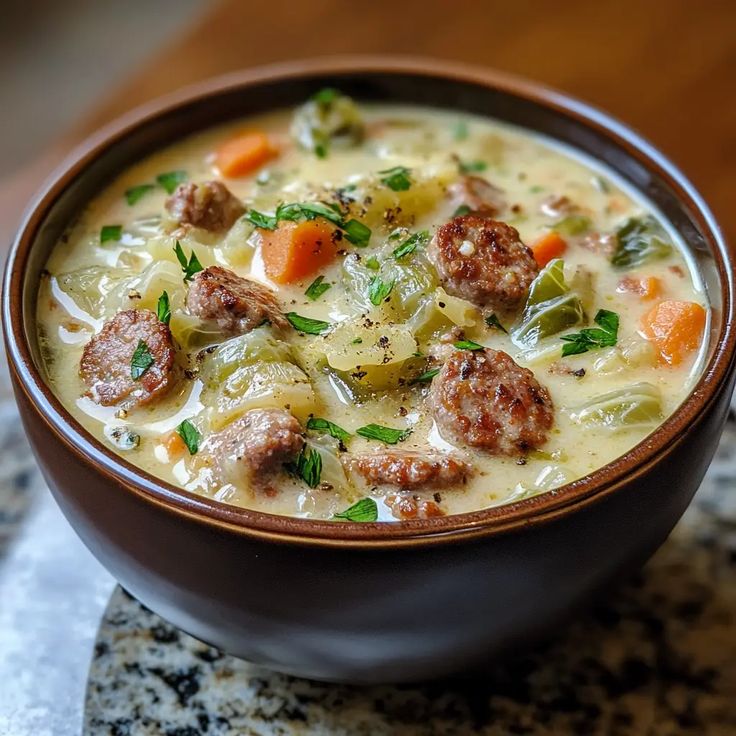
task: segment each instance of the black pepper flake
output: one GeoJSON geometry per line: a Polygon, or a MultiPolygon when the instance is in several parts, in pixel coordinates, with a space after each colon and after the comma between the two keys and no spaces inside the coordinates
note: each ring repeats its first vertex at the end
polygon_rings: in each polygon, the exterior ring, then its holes
{"type": "Polygon", "coordinates": [[[446,304],[444,302],[440,301],[439,300],[438,305],[441,308],[445,308],[446,304]]]}
{"type": "Polygon", "coordinates": [[[516,464],[520,466],[523,466],[527,464],[527,462],[526,458],[521,457],[516,460],[516,464]]]}
{"type": "Polygon", "coordinates": [[[398,410],[398,414],[403,417],[407,416],[408,415],[408,411],[404,406],[400,406],[398,410]]]}
{"type": "Polygon", "coordinates": [[[442,499],[441,495],[438,491],[433,494],[433,498],[436,503],[441,503],[442,499]]]}
{"type": "Polygon", "coordinates": [[[583,378],[586,374],[585,368],[581,368],[574,371],[573,371],[572,375],[573,375],[578,378],[583,378]]]}

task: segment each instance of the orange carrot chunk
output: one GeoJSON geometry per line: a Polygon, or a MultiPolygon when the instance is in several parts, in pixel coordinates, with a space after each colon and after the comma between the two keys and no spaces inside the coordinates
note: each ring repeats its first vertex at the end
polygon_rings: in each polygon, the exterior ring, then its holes
{"type": "Polygon", "coordinates": [[[651,276],[638,278],[634,277],[625,277],[618,284],[617,291],[633,293],[639,295],[645,301],[652,300],[662,295],[662,283],[659,278],[651,276]]]}
{"type": "Polygon", "coordinates": [[[567,247],[566,241],[555,231],[551,231],[542,236],[531,245],[531,249],[534,257],[539,266],[543,267],[552,260],[561,256],[565,251],[567,247]]]}
{"type": "Polygon", "coordinates": [[[187,448],[182,438],[176,431],[172,431],[163,437],[161,443],[164,447],[170,460],[175,460],[182,456],[187,448]]]}
{"type": "Polygon", "coordinates": [[[231,178],[240,177],[250,174],[278,154],[278,150],[265,133],[256,131],[243,133],[224,142],[217,150],[215,156],[215,163],[222,175],[231,178]]]}
{"type": "Polygon", "coordinates": [[[276,230],[260,230],[262,237],[262,255],[267,276],[274,281],[281,284],[293,283],[314,274],[333,260],[336,256],[338,248],[334,240],[335,228],[324,220],[317,219],[298,223],[290,221],[280,223],[276,230]]]}
{"type": "Polygon", "coordinates": [[[672,366],[679,365],[690,353],[698,348],[702,340],[706,319],[705,309],[698,303],[682,301],[667,300],[657,303],[642,319],[642,333],[658,349],[660,362],[672,366]]]}

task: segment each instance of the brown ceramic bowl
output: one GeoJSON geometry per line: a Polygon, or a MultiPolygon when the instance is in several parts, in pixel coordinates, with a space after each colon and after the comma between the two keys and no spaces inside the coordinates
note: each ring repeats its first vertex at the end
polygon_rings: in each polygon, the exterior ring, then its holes
{"type": "Polygon", "coordinates": [[[494,655],[537,637],[596,591],[648,558],[667,536],[698,487],[719,441],[734,377],[734,285],[727,249],[707,207],[681,174],[647,143],[611,118],[556,93],[490,72],[442,63],[361,58],[318,61],[244,72],[203,84],[137,110],[92,138],[64,165],[29,210],[12,250],[5,275],[3,318],[11,370],[23,422],[49,486],[70,523],[99,560],[140,601],[185,631],[226,651],[279,670],[319,679],[360,682],[403,681],[439,676],[481,665],[494,655]],[[35,329],[35,304],[40,270],[63,228],[91,196],[127,165],[177,138],[226,119],[297,103],[328,83],[360,99],[420,103],[490,115],[563,141],[606,163],[655,202],[683,236],[699,264],[714,312],[705,371],[686,401],[659,429],[621,458],[582,479],[547,494],[502,507],[442,518],[390,524],[337,523],[279,517],[224,505],[177,489],[127,463],[85,431],[44,384],[35,329]]]}

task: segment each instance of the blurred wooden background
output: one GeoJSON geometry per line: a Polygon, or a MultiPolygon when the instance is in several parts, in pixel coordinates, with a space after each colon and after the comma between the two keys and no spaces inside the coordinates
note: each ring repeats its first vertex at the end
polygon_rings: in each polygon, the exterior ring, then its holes
{"type": "Polygon", "coordinates": [[[40,156],[0,184],[0,236],[6,244],[27,199],[69,147],[108,120],[142,102],[186,84],[232,70],[269,62],[329,54],[378,53],[425,55],[486,65],[535,79],[597,105],[639,130],[681,167],[710,203],[732,244],[736,241],[736,208],[733,203],[736,176],[736,3],[732,0],[598,0],[561,0],[555,3],[520,0],[512,2],[457,0],[450,2],[419,0],[376,0],[363,4],[337,0],[222,0],[213,4],[188,30],[163,47],[100,100],[98,106],[40,156]]]}

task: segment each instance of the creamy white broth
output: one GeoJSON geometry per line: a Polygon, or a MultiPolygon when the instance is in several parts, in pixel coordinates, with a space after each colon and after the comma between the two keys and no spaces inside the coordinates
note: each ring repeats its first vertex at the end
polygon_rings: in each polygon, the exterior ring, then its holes
{"type": "MultiPolygon", "coordinates": [[[[676,233],[645,200],[603,167],[539,136],[470,114],[404,106],[360,105],[367,132],[364,142],[354,147],[332,147],[325,159],[292,143],[289,131],[293,110],[280,111],[209,130],[173,145],[130,167],[91,202],[51,255],[39,299],[39,325],[49,383],[66,407],[93,434],[132,463],[176,485],[229,503],[286,515],[330,518],[366,495],[377,499],[378,519],[395,520],[384,498],[396,494],[396,487],[372,487],[354,473],[342,473],[340,462],[350,454],[388,449],[379,442],[355,435],[355,430],[370,423],[413,432],[390,449],[453,452],[463,457],[476,471],[457,487],[414,489],[416,496],[432,500],[439,493],[441,511],[450,514],[485,508],[544,492],[596,470],[636,445],[683,401],[699,372],[702,350],[692,350],[678,366],[661,365],[651,344],[641,334],[641,318],[657,301],[618,290],[621,278],[655,276],[662,282],[661,299],[707,304],[700,281],[676,233]],[[246,484],[222,483],[200,456],[170,456],[164,441],[186,418],[195,424],[205,439],[238,415],[211,409],[201,374],[189,373],[158,401],[127,411],[95,403],[78,372],[83,347],[117,311],[133,308],[156,309],[156,299],[165,287],[172,298],[172,332],[181,352],[195,355],[201,348],[225,342],[215,329],[190,346],[187,336],[192,323],[183,306],[186,289],[173,247],[177,238],[187,256],[194,250],[202,266],[220,265],[273,287],[284,311],[340,325],[364,313],[342,286],[345,259],[357,255],[386,262],[396,245],[420,230],[431,233],[451,218],[458,204],[445,192],[458,178],[458,162],[484,162],[480,175],[502,190],[509,206],[496,217],[517,229],[524,243],[531,244],[565,217],[546,213],[541,205],[552,197],[568,197],[578,214],[590,218],[594,232],[613,233],[629,218],[653,214],[673,242],[672,253],[627,271],[613,270],[607,257],[580,245],[581,236],[569,236],[563,257],[566,281],[571,281],[577,267],[586,267],[595,277],[586,322],[545,339],[536,350],[521,350],[506,333],[486,326],[479,309],[475,326],[464,327],[464,338],[509,354],[548,390],[554,404],[554,425],[545,444],[534,451],[507,457],[453,444],[442,437],[425,403],[429,382],[411,385],[407,381],[435,365],[413,357],[401,364],[402,384],[373,392],[348,390],[339,374],[324,372],[325,335],[281,334],[311,381],[315,401],[297,416],[303,424],[310,413],[334,422],[352,435],[344,453],[331,438],[310,430],[307,441],[323,458],[322,479],[333,487],[310,488],[298,475],[280,471],[267,494],[246,484]],[[355,186],[355,196],[371,195],[402,206],[403,212],[387,223],[381,211],[365,213],[357,205],[350,212],[372,229],[370,246],[361,249],[345,242],[344,251],[332,264],[291,285],[273,284],[264,270],[260,232],[242,217],[223,235],[192,228],[177,229],[165,214],[166,191],[157,185],[131,207],[124,192],[165,172],[182,170],[192,182],[220,179],[248,208],[271,214],[281,202],[323,202],[336,187],[355,186]],[[583,426],[575,421],[576,411],[590,399],[642,382],[659,389],[662,418],[623,429],[583,426]],[[214,166],[213,152],[221,142],[244,128],[266,131],[280,149],[278,156],[243,178],[223,178],[214,166]],[[619,314],[618,344],[561,359],[561,335],[593,326],[591,317],[601,308],[619,314]],[[412,185],[407,192],[394,192],[377,181],[376,173],[399,165],[411,170],[412,185]],[[316,301],[304,295],[308,284],[320,274],[332,287],[316,301]],[[126,427],[141,438],[136,448],[122,449],[112,439],[126,427]],[[111,223],[124,226],[121,240],[100,243],[100,228],[111,223]],[[79,270],[100,267],[86,290],[78,285],[79,270]],[[404,221],[411,226],[395,241],[387,238],[404,221]],[[140,278],[156,269],[152,285],[140,278]],[[468,129],[458,141],[458,122],[468,129]]],[[[375,324],[412,322],[416,315],[397,315],[384,307],[375,324]]],[[[509,329],[521,310],[497,314],[509,329]]],[[[435,335],[416,346],[423,353],[438,339],[435,335]]]]}

